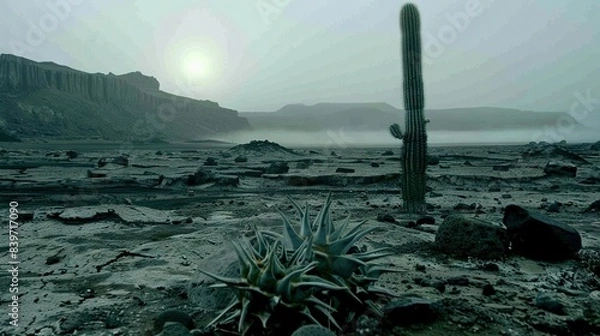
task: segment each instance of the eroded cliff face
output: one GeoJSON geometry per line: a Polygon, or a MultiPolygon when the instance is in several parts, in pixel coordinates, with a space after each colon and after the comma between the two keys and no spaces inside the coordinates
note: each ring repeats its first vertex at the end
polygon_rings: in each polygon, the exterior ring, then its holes
{"type": "Polygon", "coordinates": [[[113,74],[86,73],[50,62],[37,62],[13,55],[1,54],[0,59],[0,128],[10,127],[26,136],[44,135],[49,136],[85,136],[89,134],[106,137],[133,138],[156,136],[167,138],[194,139],[212,136],[221,133],[233,132],[250,128],[247,120],[238,116],[237,111],[220,107],[217,103],[209,101],[201,101],[173,95],[160,91],[160,85],[157,78],[146,76],[138,72],[117,76],[113,74]]]}

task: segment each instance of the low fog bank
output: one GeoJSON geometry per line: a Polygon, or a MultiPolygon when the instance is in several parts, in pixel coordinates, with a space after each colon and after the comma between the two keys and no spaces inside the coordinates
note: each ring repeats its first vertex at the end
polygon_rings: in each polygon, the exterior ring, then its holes
{"type": "MultiPolygon", "coordinates": [[[[311,132],[260,130],[230,134],[216,139],[234,143],[245,143],[255,140],[269,140],[288,147],[320,147],[327,148],[364,147],[382,147],[397,146],[400,142],[392,137],[385,129],[380,132],[370,131],[347,131],[342,128],[319,132],[311,132]]],[[[570,143],[595,142],[600,140],[600,135],[595,130],[581,130],[566,132],[561,132],[557,129],[548,128],[544,129],[491,131],[428,131],[428,144],[435,146],[447,145],[478,144],[494,145],[511,144],[525,144],[533,141],[537,142],[544,141],[551,143],[565,140],[570,143]]]]}

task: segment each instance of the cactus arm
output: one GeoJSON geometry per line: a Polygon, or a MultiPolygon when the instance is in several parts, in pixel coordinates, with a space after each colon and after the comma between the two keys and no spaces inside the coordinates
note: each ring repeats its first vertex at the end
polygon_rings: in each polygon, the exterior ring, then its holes
{"type": "Polygon", "coordinates": [[[403,136],[400,126],[398,124],[394,123],[395,124],[390,125],[389,130],[392,136],[397,139],[402,140],[403,136]]]}

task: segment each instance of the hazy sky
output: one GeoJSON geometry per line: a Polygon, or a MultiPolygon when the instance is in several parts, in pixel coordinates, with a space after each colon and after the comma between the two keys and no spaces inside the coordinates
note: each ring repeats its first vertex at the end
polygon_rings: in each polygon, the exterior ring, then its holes
{"type": "MultiPolygon", "coordinates": [[[[401,108],[402,100],[401,90],[400,35],[398,25],[398,13],[403,1],[389,0],[196,0],[143,1],[122,0],[3,0],[0,4],[0,53],[12,53],[39,61],[49,60],[85,71],[120,74],[137,70],[157,77],[165,91],[219,102],[222,106],[244,111],[271,111],[289,103],[346,102],[384,101],[401,108]]],[[[600,0],[415,0],[421,11],[425,59],[424,70],[427,108],[478,106],[493,106],[540,110],[568,110],[577,100],[575,92],[600,98],[600,0]],[[467,24],[458,19],[467,17],[467,24]]]]}

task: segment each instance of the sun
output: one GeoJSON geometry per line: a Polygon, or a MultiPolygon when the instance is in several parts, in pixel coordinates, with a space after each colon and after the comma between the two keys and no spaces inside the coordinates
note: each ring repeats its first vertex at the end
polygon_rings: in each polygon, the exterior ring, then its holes
{"type": "Polygon", "coordinates": [[[179,83],[179,87],[191,90],[201,89],[203,94],[207,94],[210,89],[214,89],[222,80],[224,69],[224,61],[227,55],[224,52],[222,46],[212,39],[200,36],[189,36],[176,39],[172,39],[164,50],[163,60],[165,61],[166,69],[175,83],[179,83]]]}
{"type": "Polygon", "coordinates": [[[183,67],[182,71],[187,79],[196,81],[199,80],[205,80],[209,79],[210,75],[210,70],[208,61],[203,54],[193,54],[187,55],[184,60],[182,65],[183,67]]]}

